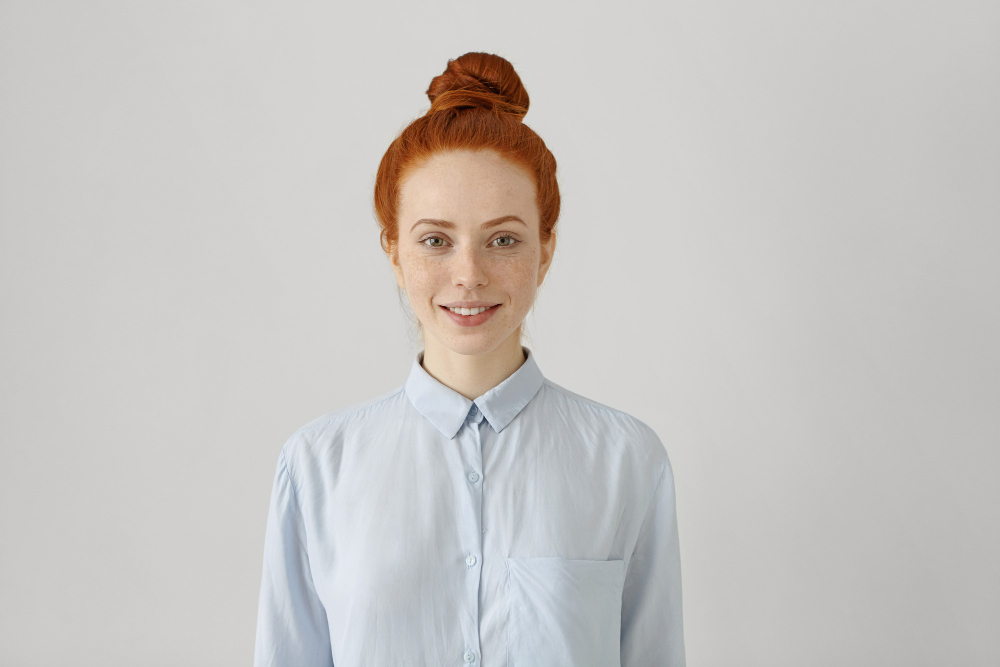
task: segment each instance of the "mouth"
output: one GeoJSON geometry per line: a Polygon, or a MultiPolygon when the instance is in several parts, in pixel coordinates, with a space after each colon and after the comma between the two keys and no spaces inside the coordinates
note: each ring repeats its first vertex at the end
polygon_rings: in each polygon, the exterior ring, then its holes
{"type": "Polygon", "coordinates": [[[475,326],[483,324],[491,318],[501,306],[501,304],[496,304],[483,311],[472,315],[464,315],[454,312],[450,309],[444,306],[439,306],[452,321],[461,326],[475,326]]]}

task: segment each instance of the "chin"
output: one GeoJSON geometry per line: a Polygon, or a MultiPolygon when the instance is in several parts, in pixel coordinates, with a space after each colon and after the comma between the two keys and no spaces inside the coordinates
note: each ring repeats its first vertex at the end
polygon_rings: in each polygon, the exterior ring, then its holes
{"type": "Polygon", "coordinates": [[[493,336],[470,334],[463,336],[451,336],[445,339],[439,339],[442,344],[454,353],[467,356],[474,356],[488,353],[497,347],[503,338],[499,339],[493,336]]]}

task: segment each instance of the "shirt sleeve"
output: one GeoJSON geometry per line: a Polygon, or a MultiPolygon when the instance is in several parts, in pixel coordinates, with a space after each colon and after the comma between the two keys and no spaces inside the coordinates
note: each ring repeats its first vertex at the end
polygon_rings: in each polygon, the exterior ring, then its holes
{"type": "Polygon", "coordinates": [[[254,667],[333,667],[329,629],[325,609],[316,592],[310,570],[301,510],[287,465],[285,447],[279,457],[273,485],[265,533],[262,578],[259,598],[254,663],[254,667]]]}
{"type": "Polygon", "coordinates": [[[681,578],[679,544],[673,476],[669,461],[666,461],[656,486],[651,503],[645,516],[635,548],[628,564],[623,591],[621,639],[621,667],[648,667],[654,665],[666,667],[685,667],[685,659],[681,596],[681,578]]]}

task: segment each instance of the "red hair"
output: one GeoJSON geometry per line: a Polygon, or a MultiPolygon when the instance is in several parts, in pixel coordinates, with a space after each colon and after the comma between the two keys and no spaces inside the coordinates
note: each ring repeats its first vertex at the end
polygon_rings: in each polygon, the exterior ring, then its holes
{"type": "Polygon", "coordinates": [[[389,146],[379,165],[374,190],[374,208],[381,230],[381,245],[387,254],[398,241],[398,205],[400,184],[407,174],[436,153],[451,150],[491,150],[525,169],[534,179],[540,226],[540,241],[544,244],[549,241],[559,214],[560,198],[556,176],[556,160],[538,135],[522,122],[529,105],[528,95],[511,63],[499,56],[487,53],[471,52],[449,61],[445,72],[433,78],[426,93],[431,101],[431,109],[405,127],[389,146]]]}

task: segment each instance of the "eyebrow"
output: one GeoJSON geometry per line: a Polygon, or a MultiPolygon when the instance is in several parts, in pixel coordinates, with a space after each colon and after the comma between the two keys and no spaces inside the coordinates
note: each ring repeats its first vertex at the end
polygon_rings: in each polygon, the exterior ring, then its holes
{"type": "MultiPolygon", "coordinates": [[[[455,223],[445,220],[429,218],[424,218],[417,221],[411,228],[411,233],[418,225],[423,224],[436,225],[444,228],[453,229],[456,227],[455,223]]],[[[485,229],[497,226],[509,221],[515,221],[527,226],[525,222],[518,217],[513,215],[506,215],[501,217],[482,223],[481,227],[485,229]]]]}

